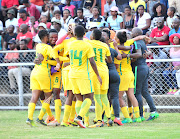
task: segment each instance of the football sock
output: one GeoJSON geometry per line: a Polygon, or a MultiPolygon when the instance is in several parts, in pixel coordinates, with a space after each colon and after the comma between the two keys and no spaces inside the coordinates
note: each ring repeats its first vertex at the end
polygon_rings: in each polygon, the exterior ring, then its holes
{"type": "Polygon", "coordinates": [[[33,120],[33,115],[35,108],[36,104],[34,103],[29,103],[28,108],[28,118],[31,120],[33,120]]]}
{"type": "Polygon", "coordinates": [[[74,120],[76,111],[75,112],[75,107],[76,101],[72,101],[72,104],[69,118],[72,122],[74,120]]]}
{"type": "Polygon", "coordinates": [[[63,122],[67,123],[68,121],[71,110],[71,106],[69,105],[65,105],[64,113],[63,122]]]}
{"type": "MultiPolygon", "coordinates": [[[[52,116],[53,116],[50,108],[51,107],[47,108],[46,113],[47,111],[47,115],[51,117],[52,116]]],[[[43,104],[44,100],[40,100],[41,104],[43,104]]]]}
{"type": "Polygon", "coordinates": [[[84,121],[85,123],[89,123],[89,109],[88,111],[85,115],[84,117],[84,121]]]}
{"type": "Polygon", "coordinates": [[[133,113],[133,111],[132,107],[128,107],[128,111],[130,113],[128,114],[133,113]]]}
{"type": "Polygon", "coordinates": [[[107,91],[109,90],[100,90],[100,94],[102,94],[100,96],[103,103],[103,108],[105,111],[106,117],[109,118],[111,117],[110,106],[107,95],[107,91]]]}
{"type": "Polygon", "coordinates": [[[60,99],[56,99],[55,101],[54,99],[55,105],[55,113],[57,122],[60,123],[61,109],[62,104],[61,106],[61,100],[60,99]]]}
{"type": "Polygon", "coordinates": [[[130,118],[127,108],[128,107],[122,107],[121,110],[124,116],[124,118],[130,118]]]}
{"type": "Polygon", "coordinates": [[[42,120],[44,115],[45,115],[46,111],[48,108],[49,106],[50,108],[50,104],[46,103],[43,103],[42,106],[39,116],[38,115],[39,120],[42,120]]]}
{"type": "Polygon", "coordinates": [[[139,111],[139,107],[134,107],[135,118],[139,118],[140,116],[139,111]]]}
{"type": "Polygon", "coordinates": [[[77,100],[76,104],[75,105],[76,114],[78,115],[80,111],[82,103],[84,102],[77,100]]]}
{"type": "MultiPolygon", "coordinates": [[[[98,120],[102,120],[102,102],[101,101],[100,94],[94,94],[95,107],[96,119],[98,120]]],[[[95,92],[96,92],[96,91],[95,90],[95,92]]]]}
{"type": "Polygon", "coordinates": [[[114,110],[112,104],[111,107],[111,114],[114,115],[114,110]]]}
{"type": "Polygon", "coordinates": [[[87,98],[83,101],[83,102],[81,106],[81,107],[80,111],[78,115],[82,117],[84,117],[87,112],[88,112],[92,102],[91,99],[87,98]]]}
{"type": "Polygon", "coordinates": [[[41,104],[45,101],[40,99],[41,104]]]}

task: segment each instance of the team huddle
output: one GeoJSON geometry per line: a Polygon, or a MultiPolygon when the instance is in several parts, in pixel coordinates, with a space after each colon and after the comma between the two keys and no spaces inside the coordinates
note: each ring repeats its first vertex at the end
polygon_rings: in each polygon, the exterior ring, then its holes
{"type": "Polygon", "coordinates": [[[46,126],[59,126],[59,125],[67,127],[78,126],[82,128],[87,128],[102,127],[106,124],[111,127],[114,123],[121,126],[125,123],[140,122],[144,121],[142,96],[145,98],[151,110],[151,115],[147,120],[153,120],[160,115],[156,112],[156,108],[151,97],[148,92],[148,68],[146,63],[146,59],[149,54],[145,44],[148,42],[148,38],[142,35],[142,30],[138,28],[134,28],[131,36],[124,31],[120,31],[116,33],[115,40],[111,41],[110,37],[111,35],[110,30],[105,28],[101,30],[97,29],[93,30],[89,40],[84,37],[85,31],[83,27],[79,25],[70,24],[67,35],[64,36],[58,40],[58,32],[54,29],[49,30],[49,32],[45,30],[40,31],[38,34],[42,42],[36,46],[36,57],[34,61],[35,65],[34,69],[32,71],[30,79],[30,86],[32,90],[32,97],[28,106],[28,118],[26,123],[32,126],[36,126],[33,120],[33,115],[37,101],[40,99],[42,106],[41,110],[36,122],[46,126]],[[61,107],[60,91],[63,85],[64,90],[67,97],[65,103],[63,120],[60,123],[61,107]],[[89,125],[89,109],[94,98],[95,104],[95,114],[94,125],[89,125]],[[50,102],[53,96],[54,97],[55,107],[55,116],[53,116],[50,107],[50,102]],[[128,109],[123,99],[124,92],[126,92],[128,100],[128,109]],[[121,122],[120,115],[120,107],[124,117],[124,118],[121,122]],[[44,122],[43,118],[47,112],[48,117],[44,122]],[[107,116],[107,122],[103,121],[103,116],[107,116]]]}

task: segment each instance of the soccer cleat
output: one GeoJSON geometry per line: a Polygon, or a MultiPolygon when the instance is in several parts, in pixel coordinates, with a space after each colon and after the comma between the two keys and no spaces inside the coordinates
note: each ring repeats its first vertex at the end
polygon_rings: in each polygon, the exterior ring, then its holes
{"type": "Polygon", "coordinates": [[[95,124],[87,127],[89,127],[89,128],[102,127],[104,126],[102,121],[99,121],[95,124]]]}
{"type": "Polygon", "coordinates": [[[43,118],[41,121],[38,117],[36,121],[38,123],[39,123],[44,126],[48,126],[47,125],[44,121],[43,118]]]}
{"type": "Polygon", "coordinates": [[[137,122],[138,123],[142,122],[141,117],[137,118],[136,117],[133,121],[133,122],[137,122]]]}
{"type": "Polygon", "coordinates": [[[145,121],[150,121],[155,119],[159,117],[159,114],[157,112],[150,114],[149,118],[145,121]]]}
{"type": "Polygon", "coordinates": [[[129,113],[130,118],[133,119],[133,113],[129,113]]]}
{"type": "Polygon", "coordinates": [[[111,119],[113,122],[115,118],[114,114],[111,114],[111,119]]]}
{"type": "Polygon", "coordinates": [[[132,123],[133,122],[131,118],[124,118],[125,119],[121,122],[124,124],[125,123],[132,123]]]}
{"type": "Polygon", "coordinates": [[[108,127],[113,126],[113,121],[110,119],[107,120],[107,125],[108,127]]]}
{"type": "Polygon", "coordinates": [[[94,125],[95,124],[99,121],[95,118],[94,120],[93,120],[94,125]]]}
{"type": "Polygon", "coordinates": [[[76,117],[74,120],[81,128],[86,128],[86,127],[83,123],[83,121],[76,117]]]}
{"type": "Polygon", "coordinates": [[[45,121],[47,124],[50,123],[50,122],[55,120],[54,116],[52,115],[53,116],[48,116],[45,121]]]}
{"type": "Polygon", "coordinates": [[[114,123],[120,126],[121,126],[125,125],[121,122],[120,118],[118,119],[119,118],[115,118],[114,121],[114,123]]]}
{"type": "Polygon", "coordinates": [[[61,126],[68,127],[74,127],[69,123],[68,122],[66,123],[62,121],[61,124],[61,126]]]}
{"type": "Polygon", "coordinates": [[[31,127],[35,127],[36,125],[33,120],[30,120],[29,117],[26,121],[26,124],[30,125],[31,127]]]}
{"type": "Polygon", "coordinates": [[[146,120],[145,119],[142,115],[141,120],[142,122],[146,120]]]}
{"type": "Polygon", "coordinates": [[[59,123],[58,122],[55,118],[55,120],[50,122],[50,123],[47,124],[47,126],[59,126],[61,124],[59,123]]]}
{"type": "Polygon", "coordinates": [[[73,121],[75,120],[70,120],[69,118],[68,122],[73,126],[77,126],[79,125],[75,122],[73,121]]]}
{"type": "Polygon", "coordinates": [[[84,122],[84,125],[87,127],[89,127],[89,122],[84,122]]]}

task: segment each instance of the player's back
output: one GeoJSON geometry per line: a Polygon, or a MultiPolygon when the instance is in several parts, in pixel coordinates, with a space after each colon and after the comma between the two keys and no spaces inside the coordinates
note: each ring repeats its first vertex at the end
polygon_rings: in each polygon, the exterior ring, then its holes
{"type": "Polygon", "coordinates": [[[96,63],[98,70],[104,70],[102,71],[107,70],[108,70],[108,67],[107,67],[105,59],[106,59],[106,56],[110,56],[111,54],[110,55],[110,50],[107,44],[104,43],[100,41],[96,40],[92,40],[88,42],[92,45],[95,55],[94,59],[96,63]]]}
{"type": "Polygon", "coordinates": [[[81,78],[88,79],[89,69],[90,64],[89,63],[89,58],[94,57],[94,53],[92,47],[88,42],[81,40],[76,40],[72,42],[69,47],[70,64],[71,67],[70,72],[70,78],[81,78]]]}

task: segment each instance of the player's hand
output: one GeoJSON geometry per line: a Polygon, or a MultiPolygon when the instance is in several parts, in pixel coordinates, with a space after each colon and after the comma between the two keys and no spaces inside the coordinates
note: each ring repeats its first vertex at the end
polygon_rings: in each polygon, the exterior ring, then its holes
{"type": "Polygon", "coordinates": [[[147,51],[145,49],[145,53],[143,55],[144,60],[145,59],[149,56],[147,51]]]}
{"type": "Polygon", "coordinates": [[[146,44],[150,44],[151,43],[151,39],[150,38],[146,36],[144,39],[146,44]]]}
{"type": "Polygon", "coordinates": [[[40,59],[36,58],[34,61],[34,64],[39,65],[40,65],[42,61],[40,59]]]}
{"type": "Polygon", "coordinates": [[[55,68],[53,69],[58,70],[59,70],[61,65],[59,64],[61,63],[57,63],[55,68]]]}
{"type": "Polygon", "coordinates": [[[114,41],[113,42],[114,47],[117,47],[117,43],[118,42],[114,41]]]}
{"type": "Polygon", "coordinates": [[[122,58],[126,58],[127,57],[127,53],[126,55],[122,50],[122,55],[121,53],[122,58]]]}
{"type": "Polygon", "coordinates": [[[101,85],[102,85],[102,80],[100,76],[98,76],[98,79],[101,85]]]}

